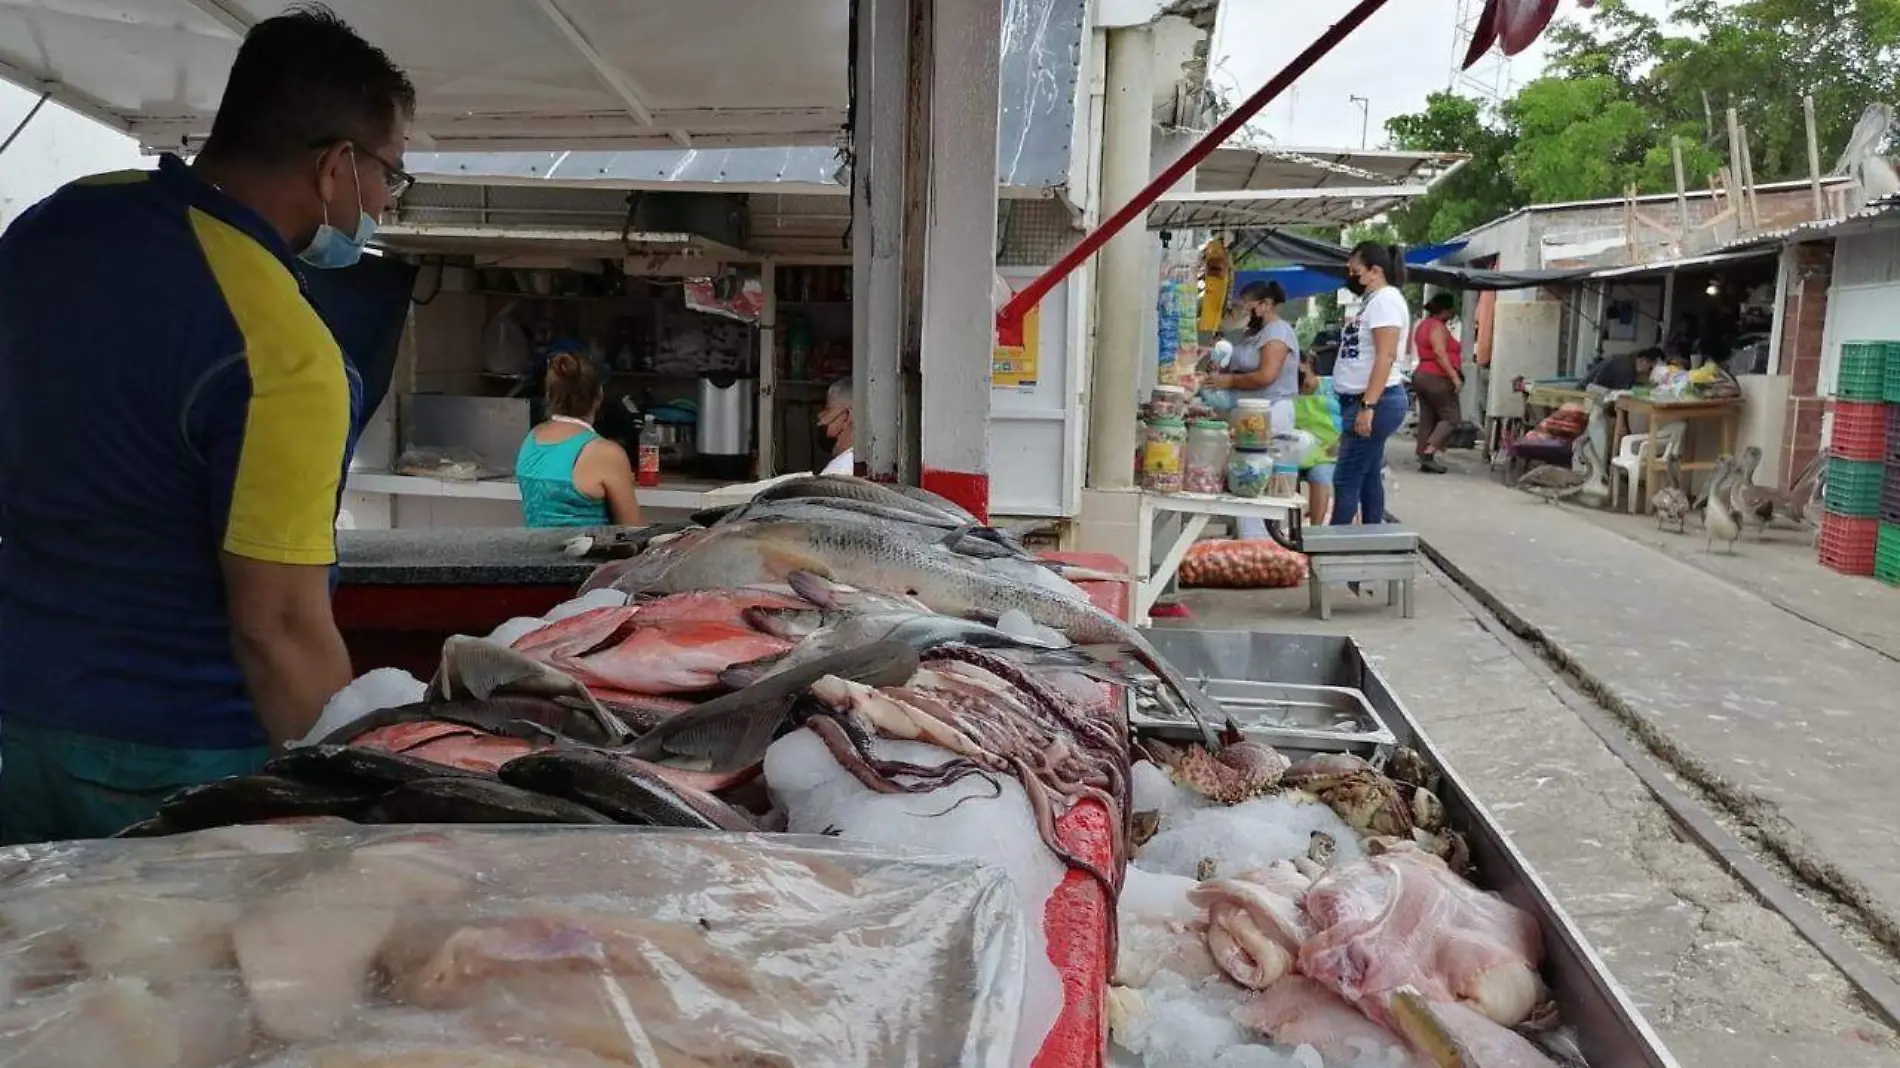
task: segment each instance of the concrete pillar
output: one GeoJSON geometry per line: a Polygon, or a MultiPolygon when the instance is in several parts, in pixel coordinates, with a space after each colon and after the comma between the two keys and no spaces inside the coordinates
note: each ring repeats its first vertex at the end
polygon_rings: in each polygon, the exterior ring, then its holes
{"type": "MultiPolygon", "coordinates": [[[[1135,422],[1138,382],[1144,345],[1143,326],[1156,302],[1156,282],[1150,237],[1144,226],[1132,225],[1111,239],[1102,250],[1096,275],[1097,327],[1090,378],[1088,487],[1101,490],[1131,489],[1137,436],[1135,422]]],[[[1151,179],[1154,61],[1153,31],[1147,24],[1108,29],[1101,174],[1101,204],[1116,207],[1132,199],[1151,179]]]]}
{"type": "Polygon", "coordinates": [[[929,91],[927,191],[923,201],[923,258],[919,372],[925,390],[921,410],[921,485],[954,501],[981,517],[987,516],[989,500],[988,434],[995,307],[993,299],[997,237],[997,137],[1002,4],[947,0],[912,0],[913,5],[927,9],[929,67],[921,79],[929,91]]]}
{"type": "Polygon", "coordinates": [[[914,360],[917,347],[914,321],[906,322],[904,279],[907,126],[912,104],[909,82],[912,8],[910,0],[859,0],[857,7],[857,108],[852,167],[853,323],[853,373],[856,458],[870,478],[915,481],[916,473],[915,429],[906,397],[906,353],[914,360]]]}

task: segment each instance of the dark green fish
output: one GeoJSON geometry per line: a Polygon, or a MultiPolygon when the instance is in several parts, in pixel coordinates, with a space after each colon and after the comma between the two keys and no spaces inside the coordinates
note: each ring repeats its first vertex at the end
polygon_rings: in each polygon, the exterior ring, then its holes
{"type": "Polygon", "coordinates": [[[530,791],[492,779],[463,776],[447,776],[408,783],[386,793],[366,817],[366,822],[441,824],[508,823],[598,825],[614,825],[617,821],[587,806],[573,801],[530,791]]]}
{"type": "Polygon", "coordinates": [[[240,824],[320,816],[334,816],[354,820],[375,802],[380,791],[374,788],[328,786],[299,781],[271,774],[259,774],[223,779],[186,788],[169,795],[161,805],[158,818],[175,833],[240,824]]]}
{"type": "Polygon", "coordinates": [[[737,831],[757,830],[755,823],[713,795],[673,784],[643,770],[637,762],[619,759],[598,749],[570,748],[537,753],[515,759],[499,769],[502,782],[541,794],[573,800],[625,824],[737,831]]]}
{"type": "Polygon", "coordinates": [[[315,745],[295,748],[272,760],[264,768],[265,773],[300,782],[346,790],[373,791],[378,794],[410,782],[447,775],[467,775],[483,777],[479,772],[467,771],[386,751],[339,745],[315,745]]]}

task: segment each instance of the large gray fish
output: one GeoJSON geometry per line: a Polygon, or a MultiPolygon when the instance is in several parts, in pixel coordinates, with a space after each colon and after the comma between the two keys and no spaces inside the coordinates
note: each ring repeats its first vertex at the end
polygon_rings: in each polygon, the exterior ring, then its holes
{"type": "Polygon", "coordinates": [[[720,684],[738,689],[829,656],[882,641],[898,641],[921,654],[949,643],[982,648],[1015,650],[1037,653],[1047,665],[1086,669],[1095,663],[1080,650],[1053,649],[1048,645],[1009,634],[988,624],[933,612],[899,611],[844,615],[802,638],[797,648],[787,655],[767,661],[737,665],[721,673],[720,684]]]}
{"type": "Polygon", "coordinates": [[[723,512],[710,526],[726,525],[760,517],[871,522],[894,525],[903,535],[942,545],[960,554],[980,559],[1012,558],[1032,562],[1034,558],[1014,539],[999,529],[931,513],[927,508],[893,507],[885,503],[862,501],[850,498],[816,496],[754,501],[723,512]]]}
{"type": "Polygon", "coordinates": [[[932,495],[935,500],[912,495],[893,486],[851,476],[818,475],[805,478],[791,479],[766,488],[755,497],[754,501],[774,501],[801,498],[834,498],[866,502],[908,512],[918,513],[957,524],[975,524],[979,521],[965,510],[932,495]]]}
{"type": "Polygon", "coordinates": [[[914,597],[939,613],[991,622],[1013,609],[1081,644],[1123,644],[1180,696],[1211,746],[1218,738],[1209,724],[1222,722],[1224,714],[1206,695],[1166,662],[1134,628],[1086,601],[959,560],[952,554],[884,533],[874,526],[850,522],[784,521],[762,518],[715,529],[685,551],[673,555],[672,562],[647,589],[652,592],[671,592],[749,584],[787,582],[793,572],[804,571],[851,586],[914,597]]]}
{"type": "Polygon", "coordinates": [[[829,674],[875,686],[901,684],[916,672],[919,662],[917,652],[900,642],[878,642],[827,656],[701,704],[670,718],[638,738],[622,751],[645,761],[686,760],[707,764],[711,772],[722,773],[745,767],[762,758],[767,747],[778,736],[795,701],[819,678],[829,674]]]}

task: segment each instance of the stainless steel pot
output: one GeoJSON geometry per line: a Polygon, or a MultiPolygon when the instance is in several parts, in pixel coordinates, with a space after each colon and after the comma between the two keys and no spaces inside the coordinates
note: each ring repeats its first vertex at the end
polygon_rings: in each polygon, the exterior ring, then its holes
{"type": "Polygon", "coordinates": [[[701,378],[699,382],[696,451],[706,458],[750,455],[756,398],[756,381],[749,379],[701,378]]]}

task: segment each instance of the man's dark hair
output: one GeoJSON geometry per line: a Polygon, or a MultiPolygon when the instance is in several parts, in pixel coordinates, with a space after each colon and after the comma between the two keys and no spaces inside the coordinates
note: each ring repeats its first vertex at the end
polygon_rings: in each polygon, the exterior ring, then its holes
{"type": "Polygon", "coordinates": [[[330,10],[318,4],[298,4],[283,14],[257,23],[246,35],[235,60],[204,152],[270,166],[290,162],[307,153],[348,139],[372,149],[387,139],[399,114],[413,115],[417,93],[408,76],[381,50],[364,40],[330,10]]]}
{"type": "Polygon", "coordinates": [[[1634,360],[1644,360],[1652,362],[1662,362],[1666,356],[1660,347],[1651,346],[1637,351],[1634,355],[1634,360]]]}

